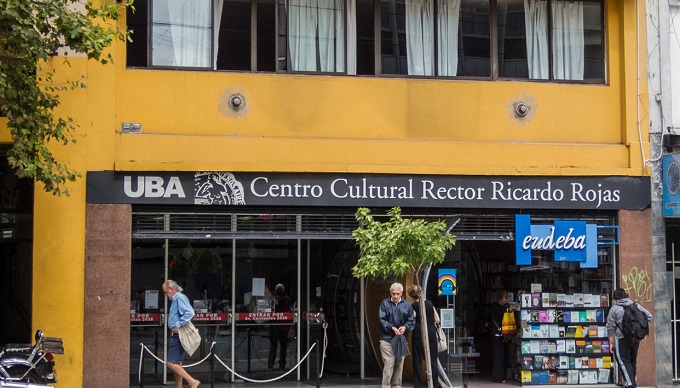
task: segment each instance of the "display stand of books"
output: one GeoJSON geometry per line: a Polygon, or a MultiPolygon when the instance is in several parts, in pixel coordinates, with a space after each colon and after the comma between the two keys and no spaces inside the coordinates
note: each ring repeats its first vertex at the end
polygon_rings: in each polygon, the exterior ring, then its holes
{"type": "Polygon", "coordinates": [[[539,292],[523,293],[520,298],[521,307],[518,331],[521,338],[520,343],[519,361],[521,365],[521,384],[526,385],[548,385],[567,384],[571,385],[592,384],[608,384],[612,379],[613,356],[609,351],[609,342],[606,330],[606,320],[609,307],[608,295],[578,293],[570,294],[539,292]]]}

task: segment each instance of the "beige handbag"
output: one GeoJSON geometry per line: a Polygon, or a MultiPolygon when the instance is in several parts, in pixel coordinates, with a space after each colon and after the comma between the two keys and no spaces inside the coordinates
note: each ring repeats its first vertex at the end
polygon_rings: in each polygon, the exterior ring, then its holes
{"type": "Polygon", "coordinates": [[[192,356],[199,346],[201,342],[201,338],[199,333],[191,321],[186,325],[179,327],[179,336],[180,342],[185,351],[191,356],[192,356]]]}

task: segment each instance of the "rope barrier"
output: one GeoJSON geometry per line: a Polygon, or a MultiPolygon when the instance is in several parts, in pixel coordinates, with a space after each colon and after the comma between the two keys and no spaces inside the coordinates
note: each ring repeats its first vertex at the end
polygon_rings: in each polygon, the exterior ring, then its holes
{"type": "Polygon", "coordinates": [[[303,358],[292,368],[285,373],[275,378],[266,380],[258,380],[250,379],[246,377],[239,374],[228,367],[219,357],[215,356],[215,357],[228,371],[232,373],[236,376],[244,380],[249,382],[264,383],[272,382],[281,379],[294,371],[302,364],[309,355],[316,345],[314,342],[303,358]]]}
{"type": "MultiPolygon", "coordinates": [[[[292,368],[285,373],[275,378],[266,380],[258,380],[250,379],[237,373],[227,366],[217,355],[213,353],[216,345],[216,342],[212,341],[210,348],[210,352],[201,360],[193,364],[183,365],[184,368],[190,368],[198,365],[207,360],[210,356],[214,354],[215,359],[230,372],[236,376],[248,382],[263,383],[267,383],[279,380],[283,378],[294,371],[305,361],[317,344],[316,342],[312,344],[302,359],[292,368]]],[[[143,357],[144,351],[145,351],[158,361],[165,365],[167,363],[155,355],[144,343],[140,343],[140,360],[138,374],[138,381],[142,381],[143,357]]],[[[323,373],[325,362],[325,356],[328,344],[327,331],[328,324],[325,321],[322,325],[324,334],[323,339],[323,351],[321,356],[322,362],[319,378],[323,377],[323,373]]]]}

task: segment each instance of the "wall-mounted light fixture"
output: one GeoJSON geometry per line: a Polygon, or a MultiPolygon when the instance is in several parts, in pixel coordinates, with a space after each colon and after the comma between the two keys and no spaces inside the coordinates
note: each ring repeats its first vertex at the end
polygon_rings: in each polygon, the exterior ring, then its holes
{"type": "Polygon", "coordinates": [[[229,104],[230,108],[236,111],[242,110],[245,106],[245,99],[241,94],[235,93],[237,94],[232,94],[229,98],[229,104]]]}
{"type": "Polygon", "coordinates": [[[519,117],[526,117],[529,112],[531,108],[526,104],[523,102],[518,102],[515,106],[515,114],[519,117]]]}
{"type": "Polygon", "coordinates": [[[142,127],[141,123],[128,123],[124,122],[121,126],[121,132],[125,134],[141,134],[142,132],[142,127]]]}

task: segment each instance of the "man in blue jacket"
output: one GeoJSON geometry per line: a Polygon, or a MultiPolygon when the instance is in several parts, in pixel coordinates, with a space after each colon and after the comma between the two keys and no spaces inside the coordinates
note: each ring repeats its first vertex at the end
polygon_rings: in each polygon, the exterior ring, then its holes
{"type": "Polygon", "coordinates": [[[402,384],[402,374],[404,357],[396,358],[392,347],[392,339],[397,335],[406,335],[406,332],[414,331],[415,323],[415,319],[413,310],[410,303],[402,297],[403,291],[403,285],[399,283],[393,283],[390,288],[390,296],[381,302],[379,310],[379,320],[381,328],[380,343],[381,354],[384,365],[383,369],[382,388],[401,388],[402,384]]]}

